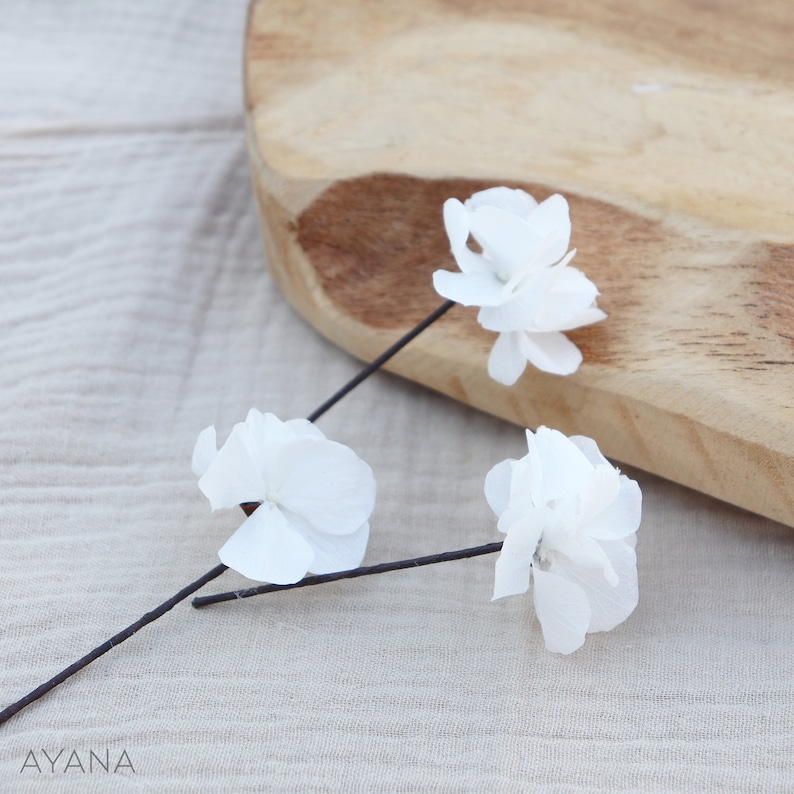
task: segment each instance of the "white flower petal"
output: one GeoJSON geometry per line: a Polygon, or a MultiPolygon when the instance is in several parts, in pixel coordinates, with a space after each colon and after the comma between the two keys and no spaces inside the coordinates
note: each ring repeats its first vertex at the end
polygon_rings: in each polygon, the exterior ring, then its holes
{"type": "Polygon", "coordinates": [[[522,350],[522,340],[523,332],[500,333],[491,351],[488,362],[488,373],[491,378],[507,386],[513,385],[525,370],[527,359],[522,350]]]}
{"type": "Polygon", "coordinates": [[[253,407],[248,413],[245,423],[250,433],[250,443],[257,457],[272,458],[275,447],[291,442],[299,435],[296,427],[282,421],[272,413],[263,414],[253,407]]]}
{"type": "Polygon", "coordinates": [[[484,490],[487,502],[496,515],[500,516],[508,507],[510,500],[512,471],[515,460],[507,459],[495,465],[486,476],[484,490]]]}
{"type": "MultiPolygon", "coordinates": [[[[608,631],[625,620],[634,610],[638,602],[638,586],[635,554],[632,543],[620,540],[602,542],[602,546],[619,580],[616,587],[612,587],[598,570],[590,569],[581,569],[562,559],[556,561],[552,564],[551,570],[564,576],[581,587],[587,598],[591,608],[591,617],[587,632],[608,631]]],[[[633,541],[636,536],[629,536],[633,541]]]]}
{"type": "Polygon", "coordinates": [[[527,440],[531,452],[533,445],[537,453],[538,466],[542,474],[542,483],[540,487],[542,504],[547,504],[553,501],[577,495],[592,475],[593,467],[579,449],[563,434],[556,430],[541,425],[534,434],[527,430],[527,440]]]}
{"type": "MultiPolygon", "coordinates": [[[[554,540],[554,551],[565,556],[577,570],[586,571],[596,571],[611,587],[616,587],[619,582],[619,578],[601,544],[597,541],[579,532],[574,532],[563,535],[562,533],[554,540]]],[[[558,554],[555,554],[554,559],[558,559],[558,554]]]]}
{"type": "Polygon", "coordinates": [[[353,533],[342,535],[335,535],[319,532],[309,526],[301,527],[300,532],[309,543],[314,553],[314,558],[308,570],[315,574],[322,574],[348,570],[358,567],[364,558],[370,532],[370,524],[366,522],[353,533]]]}
{"type": "MultiPolygon", "coordinates": [[[[511,496],[511,502],[517,505],[524,504],[535,507],[545,506],[545,502],[543,490],[543,463],[540,456],[538,446],[535,442],[535,436],[530,429],[525,429],[525,435],[528,450],[527,454],[517,462],[514,473],[511,496]],[[521,494],[529,494],[529,502],[521,500],[521,494]]],[[[542,426],[538,430],[545,433],[548,429],[542,426]]]]}
{"type": "Polygon", "coordinates": [[[262,414],[253,409],[249,412],[246,422],[250,432],[248,442],[254,458],[259,462],[265,484],[268,488],[276,489],[282,478],[282,463],[279,458],[280,450],[285,446],[304,438],[326,441],[326,437],[320,429],[303,417],[283,422],[271,413],[262,414]]]}
{"type": "Polygon", "coordinates": [[[504,286],[493,274],[479,273],[455,273],[443,270],[438,270],[433,273],[433,282],[435,290],[441,295],[465,306],[484,306],[497,305],[505,300],[504,286]]]}
{"type": "Polygon", "coordinates": [[[553,270],[547,269],[532,273],[512,292],[504,295],[501,303],[497,305],[482,305],[478,315],[478,321],[485,329],[501,332],[523,330],[535,326],[537,314],[543,310],[547,288],[554,278],[553,270]]]}
{"type": "Polygon", "coordinates": [[[588,480],[582,488],[579,497],[578,519],[581,526],[585,526],[587,522],[613,503],[618,496],[621,488],[620,475],[618,471],[610,465],[601,463],[595,466],[588,480]]]}
{"type": "Polygon", "coordinates": [[[533,449],[521,459],[513,463],[508,506],[500,513],[498,524],[499,531],[507,532],[513,524],[525,518],[530,518],[543,528],[547,522],[548,518],[546,505],[543,500],[542,485],[542,474],[536,452],[533,449]],[[541,511],[538,515],[535,511],[541,511]]]}
{"type": "Polygon", "coordinates": [[[482,206],[469,215],[472,236],[482,246],[485,256],[493,263],[497,273],[502,273],[508,279],[518,272],[524,270],[531,261],[542,238],[533,227],[524,220],[501,209],[490,206],[482,206]]]}
{"type": "Polygon", "coordinates": [[[569,436],[568,440],[577,447],[594,467],[601,465],[612,466],[601,452],[596,442],[590,437],[579,435],[569,436]]]}
{"type": "Polygon", "coordinates": [[[565,327],[570,328],[571,319],[582,314],[592,306],[598,294],[596,286],[580,271],[573,267],[551,268],[550,273],[553,277],[550,281],[543,305],[535,316],[535,328],[540,331],[550,331],[559,330],[565,327]]]}
{"type": "Polygon", "coordinates": [[[444,204],[443,213],[445,228],[450,244],[450,248],[461,271],[466,274],[492,274],[492,269],[483,257],[470,249],[467,244],[470,230],[468,213],[458,199],[449,199],[444,204]]]}
{"type": "Polygon", "coordinates": [[[376,486],[370,467],[349,448],[335,442],[302,437],[285,446],[279,451],[277,463],[280,479],[271,486],[275,492],[273,496],[281,505],[305,519],[317,530],[334,534],[351,534],[367,521],[374,507],[376,486]]]}
{"type": "Polygon", "coordinates": [[[534,585],[533,590],[535,609],[541,625],[546,646],[549,651],[564,654],[569,654],[577,650],[584,643],[585,635],[591,619],[591,609],[586,594],[580,586],[558,575],[543,571],[534,565],[533,569],[534,585]]]}
{"type": "Polygon", "coordinates": [[[517,332],[521,335],[520,339],[521,349],[525,358],[537,368],[545,372],[558,375],[569,375],[574,373],[579,367],[583,359],[581,352],[565,335],[559,332],[538,333],[526,332],[517,332]]]}
{"type": "Polygon", "coordinates": [[[498,186],[474,193],[465,203],[465,207],[469,212],[483,206],[493,206],[504,210],[525,220],[529,217],[530,213],[538,206],[538,202],[529,194],[520,189],[512,189],[502,186],[498,186]]]}
{"type": "Polygon", "coordinates": [[[466,245],[470,232],[468,213],[463,204],[457,199],[451,198],[446,200],[443,206],[443,217],[445,228],[453,253],[466,245]]]}
{"type": "MultiPolygon", "coordinates": [[[[294,440],[294,432],[288,428],[286,424],[270,413],[263,414],[255,409],[251,409],[248,413],[245,423],[238,424],[235,428],[251,459],[254,463],[266,491],[273,479],[277,475],[276,468],[277,453],[280,448],[294,440]]],[[[260,500],[265,497],[259,496],[260,500]]]]}
{"type": "Polygon", "coordinates": [[[278,584],[290,584],[303,579],[311,564],[315,554],[308,542],[288,524],[287,520],[278,508],[269,504],[264,504],[251,514],[219,551],[220,560],[230,568],[253,580],[278,584]]]}
{"type": "Polygon", "coordinates": [[[609,316],[597,306],[591,306],[574,315],[567,321],[561,324],[557,330],[562,331],[567,331],[601,322],[609,316]]]}
{"type": "Polygon", "coordinates": [[[553,266],[558,267],[562,267],[575,256],[575,251],[565,255],[565,249],[561,244],[569,238],[563,236],[562,233],[552,232],[544,236],[538,243],[526,267],[527,271],[541,269],[551,269],[553,266]]]}
{"type": "Polygon", "coordinates": [[[266,489],[262,476],[261,465],[252,454],[250,442],[250,432],[245,424],[240,423],[234,427],[227,441],[218,452],[207,469],[198,482],[199,488],[209,500],[212,510],[232,507],[242,503],[264,500],[266,489]]]}
{"type": "Polygon", "coordinates": [[[278,433],[280,427],[284,424],[272,414],[268,414],[266,419],[264,414],[254,407],[248,411],[245,422],[252,434],[256,436],[264,436],[268,435],[268,431],[278,433]],[[274,419],[277,424],[275,430],[269,426],[274,419]]]}
{"type": "Polygon", "coordinates": [[[533,558],[543,526],[535,525],[529,521],[524,521],[511,527],[503,543],[502,549],[495,565],[495,575],[493,600],[512,595],[524,593],[529,589],[530,581],[530,572],[533,558]]]}
{"type": "Polygon", "coordinates": [[[284,424],[297,436],[307,436],[322,439],[328,439],[325,435],[315,424],[304,418],[296,418],[298,419],[287,420],[284,424]]]}
{"type": "Polygon", "coordinates": [[[528,217],[528,222],[541,237],[554,236],[554,245],[547,252],[550,263],[559,261],[567,252],[570,240],[571,225],[567,200],[559,194],[554,194],[539,204],[528,217]]]}
{"type": "Polygon", "coordinates": [[[589,514],[581,518],[581,531],[593,538],[605,540],[616,540],[635,533],[639,527],[641,519],[642,503],[642,495],[638,484],[624,475],[619,475],[619,491],[614,499],[608,505],[599,505],[601,509],[596,512],[595,506],[586,505],[593,511],[589,514]]]}
{"type": "Polygon", "coordinates": [[[214,426],[209,426],[202,431],[199,435],[194,448],[191,464],[192,470],[197,477],[202,477],[209,467],[217,453],[216,431],[214,426]]]}
{"type": "Polygon", "coordinates": [[[547,529],[546,525],[550,512],[548,508],[544,506],[538,507],[522,505],[510,505],[499,517],[497,524],[498,530],[504,533],[509,533],[514,526],[528,522],[534,526],[539,527],[538,531],[542,532],[547,529]]]}

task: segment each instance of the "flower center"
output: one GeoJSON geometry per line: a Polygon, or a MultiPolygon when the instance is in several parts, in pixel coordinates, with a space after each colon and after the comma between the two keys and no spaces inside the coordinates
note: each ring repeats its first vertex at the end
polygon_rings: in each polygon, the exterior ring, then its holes
{"type": "Polygon", "coordinates": [[[268,489],[265,498],[267,502],[274,503],[278,503],[280,496],[280,492],[276,489],[268,489]]]}

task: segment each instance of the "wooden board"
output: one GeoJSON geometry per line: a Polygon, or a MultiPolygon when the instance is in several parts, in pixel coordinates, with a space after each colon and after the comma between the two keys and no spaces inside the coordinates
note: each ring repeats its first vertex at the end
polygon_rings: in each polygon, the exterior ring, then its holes
{"type": "Polygon", "coordinates": [[[318,330],[355,356],[369,360],[439,304],[430,276],[439,267],[455,269],[441,221],[442,201],[497,184],[522,186],[539,199],[559,191],[569,199],[578,266],[599,286],[606,322],[569,334],[584,352],[585,362],[577,374],[561,379],[529,368],[516,386],[506,388],[488,379],[485,360],[496,336],[477,327],[476,310],[456,307],[394,359],[389,369],[474,406],[529,428],[542,424],[595,437],[606,455],[794,526],[794,11],[788,0],[752,4],[701,0],[615,0],[508,2],[406,0],[396,4],[358,0],[254,0],[249,18],[245,70],[249,149],[271,272],[288,300],[318,330]]]}

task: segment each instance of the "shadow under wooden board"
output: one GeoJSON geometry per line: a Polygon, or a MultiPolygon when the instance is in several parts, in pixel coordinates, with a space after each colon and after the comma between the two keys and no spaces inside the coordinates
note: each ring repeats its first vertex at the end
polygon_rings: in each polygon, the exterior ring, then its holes
{"type": "Polygon", "coordinates": [[[523,187],[540,200],[558,191],[569,200],[577,265],[599,286],[606,322],[568,334],[585,355],[579,372],[564,379],[528,369],[515,387],[506,388],[487,378],[486,361],[495,336],[476,325],[476,310],[457,306],[392,360],[389,370],[525,427],[545,425],[594,437],[607,455],[794,527],[794,17],[788,0],[746,4],[683,0],[490,2],[255,0],[250,10],[245,63],[248,141],[270,270],[287,299],[308,322],[351,354],[369,361],[441,303],[430,276],[438,268],[455,269],[440,216],[444,199],[500,184],[523,187]]]}

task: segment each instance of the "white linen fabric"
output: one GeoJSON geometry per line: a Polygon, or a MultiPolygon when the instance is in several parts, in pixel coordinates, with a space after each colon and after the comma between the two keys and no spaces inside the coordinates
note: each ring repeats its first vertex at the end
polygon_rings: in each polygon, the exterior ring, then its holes
{"type": "MultiPolygon", "coordinates": [[[[0,692],[2,706],[17,699],[216,564],[216,552],[240,521],[240,515],[210,513],[189,464],[199,430],[214,423],[223,438],[252,405],[284,418],[304,416],[358,369],[357,363],[313,332],[289,309],[266,272],[248,174],[243,133],[240,68],[246,2],[5,0],[0,21],[0,692]]],[[[494,556],[248,599],[196,611],[184,603],[0,727],[0,791],[247,792],[781,791],[794,789],[794,531],[631,469],[644,491],[644,519],[638,536],[640,603],[632,617],[611,633],[594,635],[570,658],[547,653],[528,595],[491,603],[494,556]],[[112,762],[109,773],[87,761],[107,749],[112,762]],[[124,751],[133,767],[111,771],[124,751]]],[[[498,460],[522,455],[523,431],[383,373],[364,384],[320,421],[323,431],[367,460],[376,474],[379,493],[366,564],[491,542],[501,537],[482,494],[484,475],[498,460]]],[[[230,571],[204,590],[216,593],[245,583],[230,571]]]]}

